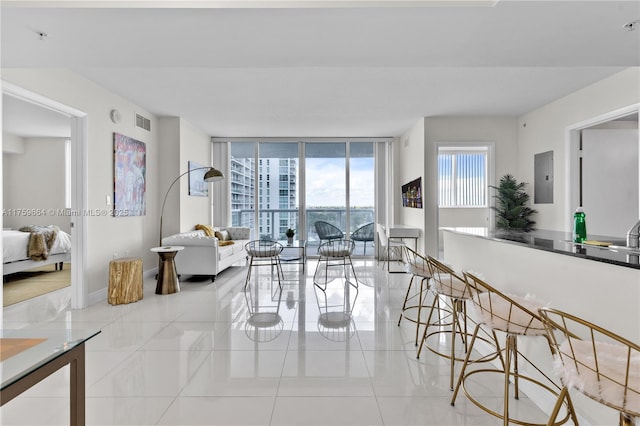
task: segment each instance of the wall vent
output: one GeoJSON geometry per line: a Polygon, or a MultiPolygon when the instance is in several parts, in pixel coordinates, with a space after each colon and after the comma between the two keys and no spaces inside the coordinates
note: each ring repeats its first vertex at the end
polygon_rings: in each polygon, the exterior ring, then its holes
{"type": "Polygon", "coordinates": [[[150,131],[151,129],[150,123],[150,119],[147,118],[137,113],[135,115],[135,119],[136,127],[141,128],[145,130],[150,131]]]}

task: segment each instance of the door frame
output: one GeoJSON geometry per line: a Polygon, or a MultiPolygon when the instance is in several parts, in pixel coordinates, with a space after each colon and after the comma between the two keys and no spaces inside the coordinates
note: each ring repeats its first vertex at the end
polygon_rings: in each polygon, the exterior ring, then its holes
{"type": "MultiPolygon", "coordinates": [[[[87,167],[87,142],[88,138],[87,129],[87,114],[81,111],[8,82],[2,81],[2,93],[13,97],[57,112],[70,117],[71,141],[71,212],[80,212],[87,211],[87,167]]],[[[70,218],[72,250],[71,254],[71,309],[81,309],[87,306],[88,301],[87,290],[85,283],[86,272],[85,268],[86,252],[87,220],[82,214],[71,214],[70,218]]]]}

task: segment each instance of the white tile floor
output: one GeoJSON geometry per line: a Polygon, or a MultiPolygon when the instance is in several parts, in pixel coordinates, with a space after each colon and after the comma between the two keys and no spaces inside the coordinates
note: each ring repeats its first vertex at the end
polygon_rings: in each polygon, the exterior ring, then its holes
{"type": "MultiPolygon", "coordinates": [[[[281,296],[263,277],[243,291],[246,267],[237,265],[223,272],[214,283],[184,278],[181,292],[162,296],[154,294],[155,281],[146,278],[144,300],[126,305],[110,306],[106,301],[83,310],[68,310],[68,293],[62,292],[4,309],[4,328],[57,328],[102,329],[102,333],[87,343],[87,423],[106,425],[307,425],[496,425],[502,422],[477,408],[461,393],[454,408],[449,404],[448,361],[428,351],[416,360],[415,326],[407,320],[396,326],[409,275],[385,273],[374,261],[356,261],[356,270],[362,281],[357,292],[350,286],[346,299],[342,280],[329,283],[327,297],[311,283],[316,261],[310,260],[303,277],[292,264],[285,266],[286,281],[281,296]],[[320,308],[328,303],[332,312],[351,306],[352,317],[342,321],[325,321],[320,308]],[[268,314],[256,317],[257,311],[268,314]]],[[[1,425],[68,425],[68,369],[63,369],[1,408],[1,425]]],[[[529,400],[523,398],[514,404],[514,412],[544,416],[529,400]]],[[[501,386],[482,386],[488,403],[499,408],[501,386]]]]}

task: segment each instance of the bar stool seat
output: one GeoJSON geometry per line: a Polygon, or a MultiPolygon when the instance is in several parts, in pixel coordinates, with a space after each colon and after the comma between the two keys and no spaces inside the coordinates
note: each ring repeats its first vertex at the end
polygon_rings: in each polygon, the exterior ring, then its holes
{"type": "Polygon", "coordinates": [[[601,327],[568,313],[555,309],[545,307],[538,310],[551,343],[551,348],[554,358],[555,370],[561,380],[563,387],[549,421],[554,422],[563,403],[571,404],[568,389],[573,388],[592,399],[618,411],[620,426],[633,426],[640,417],[640,346],[601,327]]]}

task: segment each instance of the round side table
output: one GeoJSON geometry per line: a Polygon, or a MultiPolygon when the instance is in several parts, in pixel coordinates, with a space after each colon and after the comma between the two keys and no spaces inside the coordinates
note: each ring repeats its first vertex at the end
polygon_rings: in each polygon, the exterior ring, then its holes
{"type": "Polygon", "coordinates": [[[162,246],[162,247],[153,247],[150,251],[158,253],[160,260],[155,294],[172,294],[180,291],[179,281],[174,259],[178,252],[185,248],[182,246],[162,246]]]}

